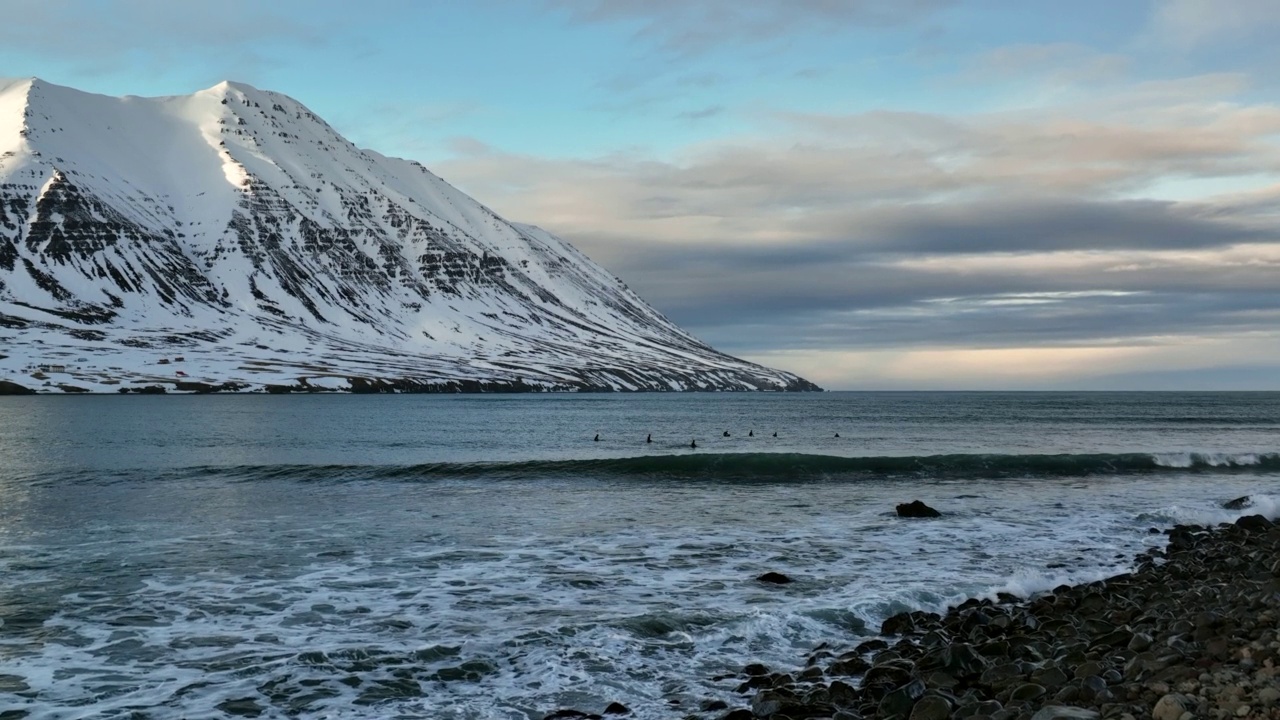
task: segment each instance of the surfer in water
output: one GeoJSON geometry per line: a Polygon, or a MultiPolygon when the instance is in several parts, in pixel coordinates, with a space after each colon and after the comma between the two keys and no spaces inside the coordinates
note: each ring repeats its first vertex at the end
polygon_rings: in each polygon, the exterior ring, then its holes
{"type": "Polygon", "coordinates": [[[725,430],[723,433],[723,437],[727,437],[726,438],[730,437],[730,435],[729,431],[725,430]]]}
{"type": "Polygon", "coordinates": [[[596,434],[594,438],[595,443],[596,442],[599,442],[600,438],[599,434],[596,434]]]}
{"type": "Polygon", "coordinates": [[[697,448],[696,439],[692,439],[690,446],[693,450],[697,448]]]}
{"type": "Polygon", "coordinates": [[[648,444],[653,442],[651,434],[650,433],[647,437],[646,442],[648,444]]]}

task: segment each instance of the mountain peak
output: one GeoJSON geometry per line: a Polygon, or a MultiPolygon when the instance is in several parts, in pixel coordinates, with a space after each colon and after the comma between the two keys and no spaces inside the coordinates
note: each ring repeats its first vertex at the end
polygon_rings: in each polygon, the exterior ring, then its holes
{"type": "Polygon", "coordinates": [[[358,149],[299,102],[231,81],[188,96],[115,98],[25,81],[0,81],[0,334],[4,340],[0,380],[106,391],[156,385],[173,389],[263,388],[379,390],[540,389],[812,389],[798,377],[726,356],[696,340],[563,240],[543,230],[508,222],[418,164],[358,149]],[[56,382],[40,367],[63,369],[56,382]]]}
{"type": "Polygon", "coordinates": [[[206,93],[225,94],[229,92],[236,92],[242,94],[258,94],[264,92],[249,84],[241,82],[229,80],[224,80],[204,91],[206,93]]]}

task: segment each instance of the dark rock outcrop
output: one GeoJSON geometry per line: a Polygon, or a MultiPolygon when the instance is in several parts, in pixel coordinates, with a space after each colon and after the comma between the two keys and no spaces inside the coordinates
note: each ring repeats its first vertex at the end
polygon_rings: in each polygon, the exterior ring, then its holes
{"type": "Polygon", "coordinates": [[[896,506],[896,512],[899,517],[912,518],[933,518],[942,517],[940,512],[919,500],[916,500],[909,503],[900,504],[896,506]]]}
{"type": "Polygon", "coordinates": [[[767,572],[757,577],[757,581],[770,584],[788,584],[793,582],[791,578],[784,574],[776,572],[767,572]]]}
{"type": "Polygon", "coordinates": [[[35,390],[26,387],[10,381],[0,380],[0,395],[30,395],[37,394],[35,390]]]}

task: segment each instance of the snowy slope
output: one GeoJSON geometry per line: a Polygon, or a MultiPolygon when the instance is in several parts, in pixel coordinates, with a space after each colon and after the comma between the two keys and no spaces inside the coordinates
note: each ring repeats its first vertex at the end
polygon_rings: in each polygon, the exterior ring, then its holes
{"type": "Polygon", "coordinates": [[[305,107],[284,95],[227,82],[189,96],[163,98],[105,97],[28,79],[0,81],[0,380],[49,391],[107,391],[156,385],[170,389],[324,388],[361,390],[600,389],[639,390],[736,389],[817,389],[797,377],[720,354],[672,324],[614,277],[562,240],[538,228],[510,223],[415,163],[356,148],[305,107]]]}

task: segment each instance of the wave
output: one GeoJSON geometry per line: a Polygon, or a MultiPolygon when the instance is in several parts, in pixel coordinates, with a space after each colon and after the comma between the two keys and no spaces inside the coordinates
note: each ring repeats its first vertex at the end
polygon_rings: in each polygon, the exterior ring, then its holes
{"type": "Polygon", "coordinates": [[[487,478],[510,480],[527,479],[671,479],[780,482],[871,478],[890,479],[1042,478],[1171,473],[1280,473],[1280,453],[1187,453],[1069,454],[973,454],[849,457],[786,453],[695,454],[638,456],[628,458],[388,465],[286,465],[189,468],[178,473],[183,475],[232,477],[247,481],[288,480],[310,482],[377,480],[416,481],[487,478]]]}

